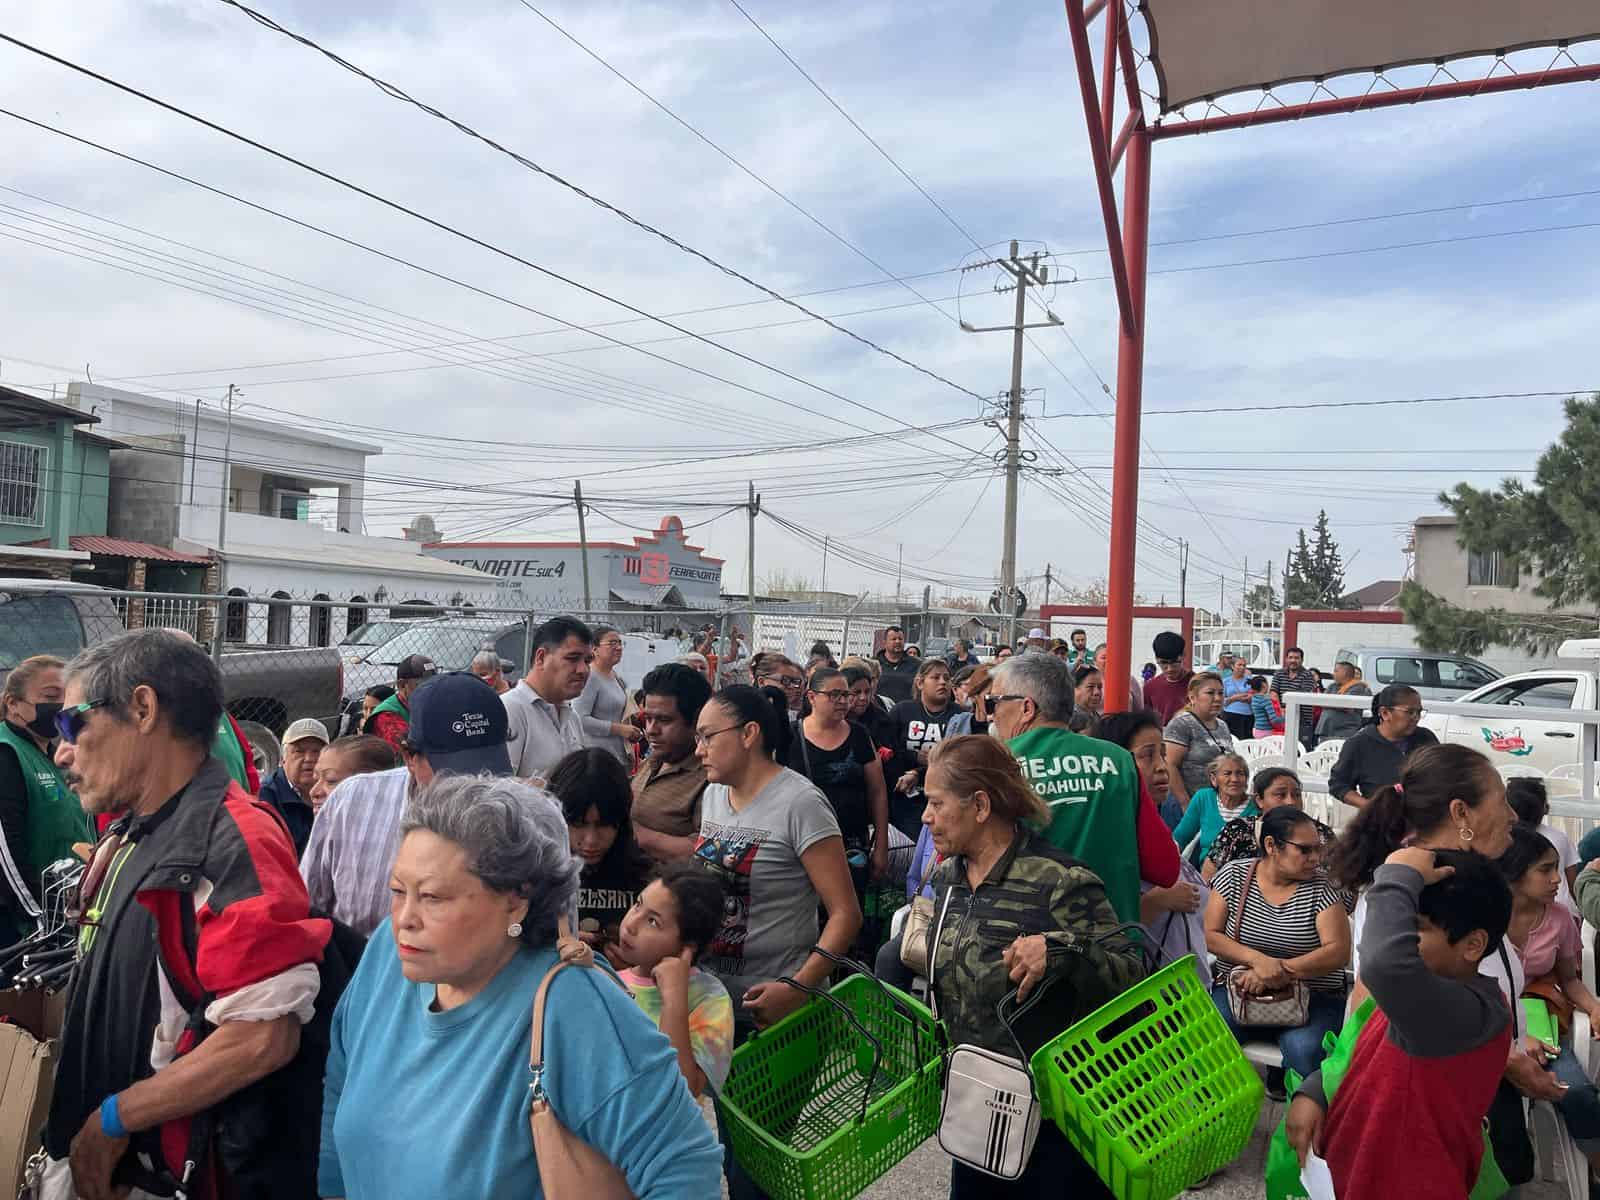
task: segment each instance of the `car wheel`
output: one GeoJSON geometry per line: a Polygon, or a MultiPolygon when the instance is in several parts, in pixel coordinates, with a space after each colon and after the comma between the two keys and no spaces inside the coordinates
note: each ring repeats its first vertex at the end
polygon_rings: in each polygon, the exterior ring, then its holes
{"type": "Polygon", "coordinates": [[[249,721],[240,721],[238,726],[250,743],[253,761],[260,778],[264,781],[277,770],[281,763],[282,752],[277,737],[265,726],[257,722],[249,721]]]}

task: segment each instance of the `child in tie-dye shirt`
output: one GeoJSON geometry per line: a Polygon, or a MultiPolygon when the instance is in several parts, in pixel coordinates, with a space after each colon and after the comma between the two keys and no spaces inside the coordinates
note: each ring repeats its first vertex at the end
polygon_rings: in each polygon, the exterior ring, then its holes
{"type": "Polygon", "coordinates": [[[725,1082],[731,1056],[734,1024],[730,996],[716,976],[692,966],[700,951],[708,945],[723,925],[724,891],[720,880],[692,860],[668,865],[647,885],[621,922],[616,958],[622,961],[621,979],[631,988],[640,1007],[659,1027],[676,1049],[679,1065],[692,1094],[698,1098],[708,1089],[714,1092],[725,1082]]]}

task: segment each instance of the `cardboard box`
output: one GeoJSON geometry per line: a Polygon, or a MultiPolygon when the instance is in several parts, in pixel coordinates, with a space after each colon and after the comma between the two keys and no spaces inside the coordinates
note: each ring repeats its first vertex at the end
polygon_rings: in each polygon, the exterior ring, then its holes
{"type": "Polygon", "coordinates": [[[54,1040],[40,1041],[18,1024],[0,1024],[0,1190],[0,1194],[15,1196],[20,1188],[27,1160],[37,1148],[48,1113],[54,1079],[57,1044],[54,1040]]]}
{"type": "Polygon", "coordinates": [[[60,1036],[68,993],[64,990],[49,996],[37,987],[19,991],[0,991],[0,1018],[19,1026],[39,1041],[50,1041],[60,1036]]]}

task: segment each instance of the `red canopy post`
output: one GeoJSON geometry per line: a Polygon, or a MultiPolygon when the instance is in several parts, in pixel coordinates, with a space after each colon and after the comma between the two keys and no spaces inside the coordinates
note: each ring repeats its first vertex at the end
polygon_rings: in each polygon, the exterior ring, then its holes
{"type": "Polygon", "coordinates": [[[1136,565],[1140,434],[1145,333],[1145,310],[1152,138],[1141,123],[1127,141],[1123,204],[1123,254],[1126,262],[1133,313],[1133,331],[1121,323],[1119,332],[1108,581],[1107,662],[1104,707],[1107,712],[1127,711],[1137,699],[1126,695],[1132,668],[1131,643],[1136,565]]]}

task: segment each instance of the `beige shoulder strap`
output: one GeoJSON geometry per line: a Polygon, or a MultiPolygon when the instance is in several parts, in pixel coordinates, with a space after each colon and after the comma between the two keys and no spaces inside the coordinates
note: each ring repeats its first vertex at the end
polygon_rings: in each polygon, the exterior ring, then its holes
{"type": "MultiPolygon", "coordinates": [[[[541,1071],[543,1062],[543,1045],[544,1017],[547,995],[554,979],[559,972],[569,967],[583,966],[593,968],[592,959],[589,963],[579,964],[568,961],[559,961],[548,970],[542,979],[534,997],[532,1013],[529,1067],[536,1074],[541,1071]]],[[[571,936],[567,916],[558,917],[558,942],[571,936]]],[[[627,986],[609,971],[601,969],[601,974],[611,979],[627,993],[627,986]]]]}

